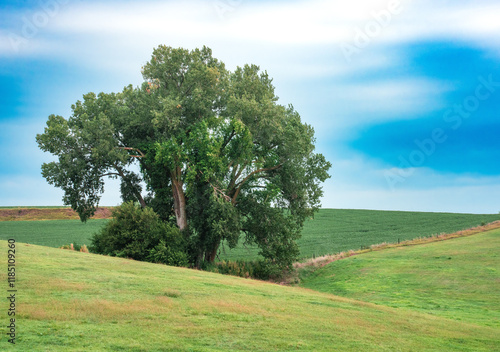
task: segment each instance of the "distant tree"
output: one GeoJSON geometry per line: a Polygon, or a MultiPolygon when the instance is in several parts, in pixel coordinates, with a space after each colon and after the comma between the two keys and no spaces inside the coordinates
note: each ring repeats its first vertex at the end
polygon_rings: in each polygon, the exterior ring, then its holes
{"type": "Polygon", "coordinates": [[[174,220],[190,249],[191,260],[198,265],[203,261],[213,262],[222,241],[234,248],[243,233],[246,242],[258,244],[265,259],[285,267],[289,266],[299,253],[295,240],[299,237],[304,221],[319,208],[322,191],[320,183],[327,179],[330,165],[321,154],[314,153],[314,132],[312,127],[302,122],[294,107],[278,105],[271,79],[255,65],[245,65],[230,73],[223,63],[212,57],[212,51],[205,47],[191,51],[159,46],[142,70],[145,81],[139,88],[127,87],[119,94],[88,94],[73,106],[73,115],[67,120],[59,116],[50,115],[44,134],[36,135],[40,148],[59,157],[58,161],[42,165],[42,175],[52,184],[65,190],[64,203],[72,206],[84,221],[93,214],[103,191],[103,176],[120,177],[123,200],[135,199],[144,206],[149,203],[164,221],[174,220]],[[144,200],[141,195],[140,181],[144,181],[150,193],[144,200]],[[134,160],[139,160],[140,175],[128,169],[134,160]]]}

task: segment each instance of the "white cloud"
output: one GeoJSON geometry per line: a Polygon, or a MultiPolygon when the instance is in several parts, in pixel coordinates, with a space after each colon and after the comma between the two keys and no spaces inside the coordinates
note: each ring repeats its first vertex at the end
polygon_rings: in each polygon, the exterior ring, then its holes
{"type": "MultiPolygon", "coordinates": [[[[306,51],[314,48],[326,51],[333,47],[340,55],[339,43],[353,43],[358,29],[365,31],[366,26],[375,21],[375,15],[388,11],[390,1],[361,0],[349,2],[335,2],[323,0],[301,1],[290,3],[257,3],[243,2],[235,5],[221,17],[216,7],[217,1],[193,1],[169,2],[148,1],[137,3],[129,2],[120,4],[112,3],[68,3],[47,17],[48,21],[41,26],[34,25],[35,35],[17,51],[7,45],[5,31],[23,37],[23,17],[35,23],[33,15],[45,11],[40,7],[24,15],[17,12],[12,15],[18,19],[18,25],[4,30],[0,37],[0,46],[4,55],[26,55],[54,53],[72,57],[91,56],[88,50],[97,50],[100,54],[93,60],[93,64],[104,64],[98,60],[102,53],[114,54],[116,64],[126,61],[143,62],[147,59],[152,48],[161,43],[176,46],[194,47],[206,44],[211,46],[224,48],[223,53],[238,56],[238,50],[258,51],[262,47],[276,45],[280,48],[301,48],[306,51]]],[[[497,34],[500,27],[496,14],[500,11],[500,4],[490,0],[475,4],[423,1],[395,1],[400,3],[400,12],[391,15],[388,25],[371,39],[370,47],[389,45],[436,38],[465,41],[496,48],[498,44],[497,34]]],[[[293,56],[285,60],[278,56],[279,62],[297,62],[293,56]]],[[[17,21],[10,19],[9,24],[13,26],[17,21]]],[[[131,65],[122,64],[125,68],[131,65]]]]}

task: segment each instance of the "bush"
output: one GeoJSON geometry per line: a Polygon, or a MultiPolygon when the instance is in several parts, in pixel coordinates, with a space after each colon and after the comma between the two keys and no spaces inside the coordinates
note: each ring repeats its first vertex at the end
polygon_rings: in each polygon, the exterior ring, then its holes
{"type": "Polygon", "coordinates": [[[83,252],[87,253],[89,252],[87,247],[85,244],[81,245],[71,243],[70,245],[64,245],[59,249],[65,249],[75,251],[83,252]]]}
{"type": "Polygon", "coordinates": [[[92,243],[88,250],[94,253],[120,257],[124,257],[142,261],[147,261],[169,265],[184,266],[188,264],[187,256],[184,249],[184,241],[179,230],[175,227],[161,220],[155,212],[150,208],[142,208],[132,202],[127,202],[113,209],[113,218],[97,233],[92,236],[92,243]]]}
{"type": "Polygon", "coordinates": [[[263,280],[276,280],[282,277],[283,273],[283,270],[273,263],[267,260],[249,261],[238,260],[236,261],[225,261],[214,263],[203,262],[201,266],[202,271],[203,270],[228,275],[238,276],[247,278],[251,278],[263,280]]]}
{"type": "Polygon", "coordinates": [[[146,261],[157,263],[162,263],[170,265],[181,266],[187,266],[189,262],[188,256],[185,252],[178,250],[174,249],[170,246],[162,239],[159,244],[153,248],[149,250],[149,254],[146,261]]]}

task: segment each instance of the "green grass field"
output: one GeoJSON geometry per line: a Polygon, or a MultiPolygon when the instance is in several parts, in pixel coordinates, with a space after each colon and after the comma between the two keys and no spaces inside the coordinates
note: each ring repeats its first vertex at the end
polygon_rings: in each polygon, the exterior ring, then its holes
{"type": "Polygon", "coordinates": [[[78,220],[58,220],[36,221],[4,221],[0,222],[0,239],[5,240],[12,238],[20,242],[40,245],[52,247],[60,247],[63,245],[72,243],[79,244],[89,244],[91,235],[97,231],[109,220],[103,219],[96,219],[94,220],[88,220],[85,224],[78,220]]]}
{"type": "MultiPolygon", "coordinates": [[[[315,218],[306,222],[302,236],[298,243],[301,250],[301,258],[309,258],[353,249],[353,250],[384,242],[395,242],[429,236],[434,234],[454,232],[500,219],[500,214],[490,215],[439,213],[355,210],[322,209],[316,214],[315,218]]],[[[7,239],[12,237],[21,242],[57,247],[73,242],[77,244],[90,244],[90,237],[107,221],[95,219],[83,225],[79,220],[33,221],[0,222],[0,239],[7,239]]],[[[220,259],[233,260],[239,259],[252,260],[258,258],[258,248],[246,248],[242,245],[230,251],[226,245],[220,255],[220,259]]]]}
{"type": "MultiPolygon", "coordinates": [[[[409,309],[385,307],[297,287],[289,287],[251,280],[186,269],[45,247],[17,243],[16,254],[16,310],[17,346],[7,343],[7,337],[3,332],[0,344],[0,350],[47,351],[311,351],[491,351],[499,349],[498,330],[483,322],[476,324],[465,318],[461,321],[438,315],[426,314],[409,309]]],[[[493,245],[491,235],[478,235],[457,240],[454,251],[466,252],[475,247],[485,248],[493,245]]],[[[473,269],[481,268],[485,258],[474,251],[469,263],[473,269]]],[[[472,296],[479,297],[492,292],[496,284],[490,287],[478,286],[472,296]]],[[[389,263],[393,270],[405,272],[404,260],[389,263]]],[[[441,262],[432,259],[436,252],[430,247],[443,245],[436,243],[425,247],[434,254],[424,259],[436,264],[441,262]]],[[[406,247],[399,250],[400,257],[407,257],[415,248],[406,247]]],[[[441,300],[439,281],[429,281],[428,285],[436,284],[436,299],[441,300]]],[[[392,285],[395,292],[406,286],[401,282],[392,285]]],[[[8,243],[0,240],[0,245],[6,256],[8,243]]],[[[4,326],[7,319],[7,302],[4,298],[4,326]]],[[[7,282],[7,271],[1,271],[0,280],[7,282]]],[[[458,276],[468,278],[475,273],[468,269],[468,277],[465,273],[458,276]]],[[[367,258],[384,252],[366,254],[367,258]]],[[[467,266],[457,266],[460,271],[467,266]]],[[[423,264],[427,269],[433,265],[423,264]]],[[[356,277],[350,283],[355,285],[356,277]]],[[[451,244],[453,240],[442,243],[451,244]]]]}
{"type": "MultiPolygon", "coordinates": [[[[427,313],[432,315],[473,324],[500,328],[500,229],[471,236],[416,246],[392,248],[377,252],[370,252],[331,263],[302,278],[301,286],[354,299],[402,309],[427,313]]],[[[500,338],[497,345],[500,349],[500,338]]]]}

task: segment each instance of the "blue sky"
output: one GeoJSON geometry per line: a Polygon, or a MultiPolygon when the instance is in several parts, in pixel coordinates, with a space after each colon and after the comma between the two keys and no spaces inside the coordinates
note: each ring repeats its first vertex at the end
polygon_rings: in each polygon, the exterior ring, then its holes
{"type": "MultiPolygon", "coordinates": [[[[481,213],[496,213],[500,211],[500,27],[500,4],[496,1],[453,1],[357,0],[349,2],[319,0],[305,1],[261,1],[235,0],[185,1],[104,1],[43,0],[39,1],[2,1],[0,12],[0,205],[61,205],[62,192],[46,183],[40,174],[40,166],[53,158],[37,149],[35,135],[42,132],[48,115],[59,114],[69,118],[71,106],[87,92],[119,91],[128,84],[140,85],[140,67],[149,60],[153,48],[160,44],[192,49],[206,44],[230,69],[249,63],[257,64],[272,76],[281,104],[293,104],[304,120],[316,129],[317,149],[332,162],[332,177],[324,184],[323,207],[481,213]]],[[[109,181],[101,205],[115,205],[120,202],[117,185],[109,181]]]]}

